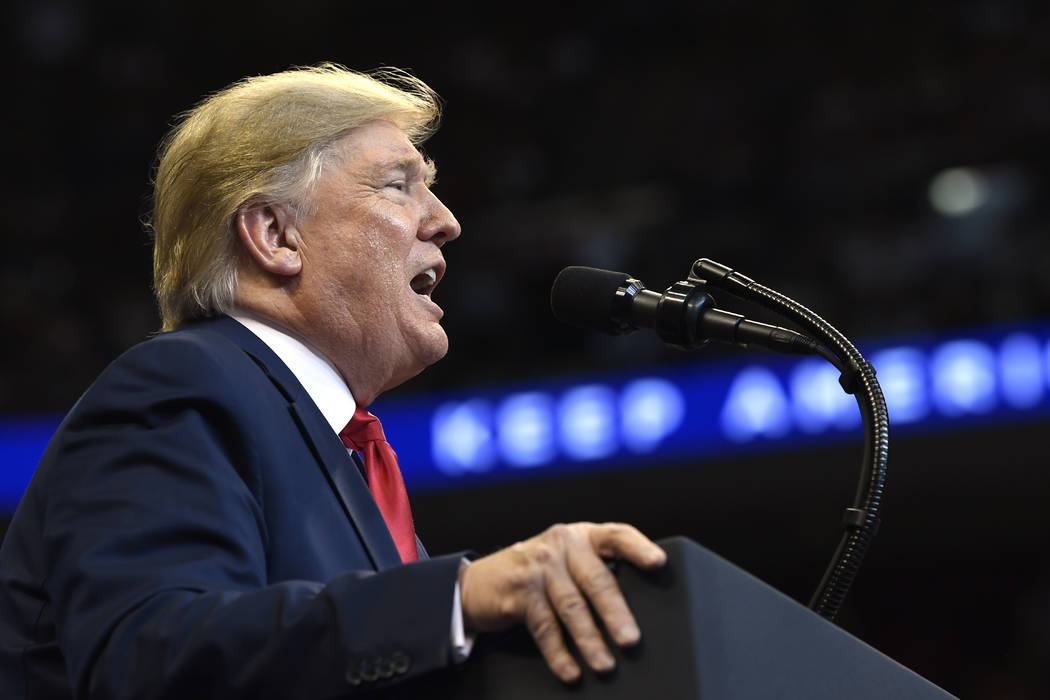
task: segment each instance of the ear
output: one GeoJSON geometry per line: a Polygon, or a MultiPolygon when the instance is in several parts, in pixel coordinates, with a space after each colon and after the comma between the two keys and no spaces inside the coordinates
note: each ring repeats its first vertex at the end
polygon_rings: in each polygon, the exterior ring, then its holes
{"type": "Polygon", "coordinates": [[[235,216],[235,226],[239,237],[253,261],[266,272],[283,276],[295,276],[302,270],[301,241],[300,235],[295,225],[295,218],[292,211],[285,205],[261,200],[256,202],[248,201],[239,208],[235,216]]]}

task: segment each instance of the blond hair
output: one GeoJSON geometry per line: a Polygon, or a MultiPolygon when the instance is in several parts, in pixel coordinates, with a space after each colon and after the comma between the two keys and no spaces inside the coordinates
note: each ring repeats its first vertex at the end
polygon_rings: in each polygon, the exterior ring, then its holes
{"type": "Polygon", "coordinates": [[[333,144],[349,131],[379,118],[395,123],[417,147],[436,130],[441,108],[438,95],[420,80],[399,69],[385,68],[363,74],[328,63],[244,79],[209,97],[184,114],[161,143],[154,185],[152,218],[147,225],[154,238],[154,287],[165,330],[172,330],[187,320],[230,311],[236,290],[239,243],[233,226],[237,210],[248,200],[262,197],[289,205],[301,214],[309,212],[311,191],[334,153],[333,144]]]}

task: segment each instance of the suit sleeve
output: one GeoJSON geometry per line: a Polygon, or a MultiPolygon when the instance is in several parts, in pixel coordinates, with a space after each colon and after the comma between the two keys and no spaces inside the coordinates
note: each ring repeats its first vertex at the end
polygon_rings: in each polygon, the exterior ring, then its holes
{"type": "Polygon", "coordinates": [[[383,571],[350,571],[327,581],[267,581],[267,527],[260,498],[258,461],[248,425],[232,412],[222,392],[236,379],[211,353],[189,344],[172,342],[127,355],[107,371],[71,412],[44,457],[49,466],[44,539],[50,574],[45,586],[54,608],[59,640],[75,697],[102,700],[121,698],[331,698],[412,678],[450,663],[449,621],[460,555],[441,557],[383,571]],[[193,365],[190,378],[170,367],[193,365]]]}

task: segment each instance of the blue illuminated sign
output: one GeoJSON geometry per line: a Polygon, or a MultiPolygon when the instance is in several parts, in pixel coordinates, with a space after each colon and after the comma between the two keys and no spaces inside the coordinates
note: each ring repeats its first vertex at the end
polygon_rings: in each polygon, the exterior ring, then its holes
{"type": "Polygon", "coordinates": [[[924,352],[912,347],[896,347],[879,351],[870,360],[877,369],[877,377],[884,394],[891,419],[891,426],[916,422],[927,416],[930,410],[929,388],[926,379],[927,360],[924,352]]]}
{"type": "Polygon", "coordinates": [[[25,488],[28,484],[36,465],[43,453],[46,445],[60,422],[62,417],[43,416],[30,418],[10,418],[0,421],[0,514],[13,512],[25,488]]]}
{"type": "MultiPolygon", "coordinates": [[[[861,418],[854,398],[842,391],[837,370],[822,359],[754,354],[741,361],[715,365],[698,353],[689,364],[631,375],[591,376],[580,382],[555,382],[512,390],[496,388],[454,397],[381,401],[374,409],[382,416],[392,443],[397,445],[407,482],[416,489],[439,488],[448,484],[521,478],[522,472],[554,474],[646,465],[672,460],[698,460],[748,450],[780,448],[829,440],[860,440],[861,418]],[[419,434],[430,434],[429,452],[419,448],[419,434]]],[[[863,350],[876,368],[895,434],[970,426],[976,422],[1025,420],[1050,413],[1050,324],[983,331],[931,341],[870,344],[863,350]]]]}
{"type": "MultiPolygon", "coordinates": [[[[860,439],[860,415],[854,399],[842,391],[837,371],[823,360],[754,353],[737,362],[713,363],[699,352],[686,364],[666,368],[489,389],[449,395],[381,399],[372,408],[383,420],[386,433],[397,452],[409,488],[424,490],[467,484],[622,467],[642,467],[664,461],[700,460],[744,450],[779,449],[831,439],[860,439]]],[[[1050,322],[925,341],[872,344],[862,348],[877,370],[895,434],[950,429],[991,421],[1027,420],[1050,414],[1050,322]]],[[[0,510],[13,509],[58,419],[0,421],[0,510]]]]}

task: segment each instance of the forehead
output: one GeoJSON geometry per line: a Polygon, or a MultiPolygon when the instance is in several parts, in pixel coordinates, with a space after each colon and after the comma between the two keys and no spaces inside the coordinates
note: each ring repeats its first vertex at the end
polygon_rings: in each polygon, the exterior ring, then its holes
{"type": "Polygon", "coordinates": [[[336,149],[342,157],[342,164],[348,173],[366,177],[382,177],[401,171],[408,177],[421,175],[428,180],[433,178],[435,171],[433,163],[424,157],[397,126],[387,121],[375,121],[354,129],[336,143],[336,149]]]}

